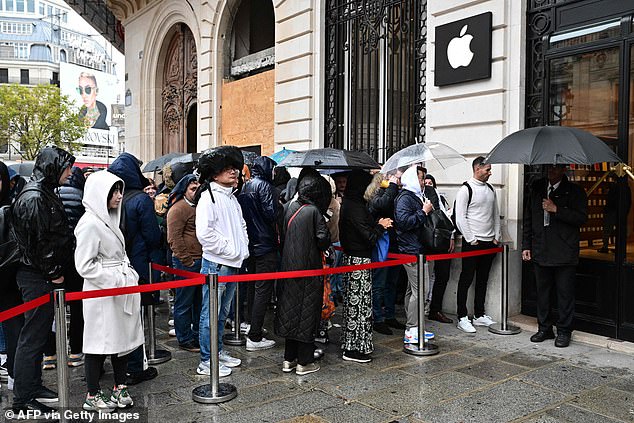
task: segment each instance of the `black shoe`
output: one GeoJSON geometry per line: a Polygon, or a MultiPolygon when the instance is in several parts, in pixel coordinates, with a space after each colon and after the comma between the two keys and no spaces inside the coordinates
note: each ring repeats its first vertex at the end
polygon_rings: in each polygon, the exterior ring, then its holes
{"type": "Polygon", "coordinates": [[[25,413],[29,411],[37,411],[43,414],[47,413],[51,413],[56,411],[56,409],[41,403],[34,399],[22,404],[15,404],[14,402],[12,409],[15,414],[16,412],[15,418],[20,418],[18,413],[22,412],[25,413]]]}
{"type": "Polygon", "coordinates": [[[145,370],[140,372],[132,373],[128,373],[126,380],[126,385],[135,385],[140,383],[146,381],[153,379],[157,377],[158,373],[157,369],[153,367],[149,367],[145,370]]]}
{"type": "Polygon", "coordinates": [[[43,386],[42,385],[35,393],[34,397],[37,402],[42,403],[51,403],[58,402],[58,394],[55,392],[43,386]]]}
{"type": "Polygon", "coordinates": [[[376,332],[386,335],[393,335],[393,332],[385,322],[376,322],[378,323],[374,323],[373,328],[376,332]]]}
{"type": "Polygon", "coordinates": [[[563,348],[568,347],[570,343],[571,338],[571,334],[570,333],[562,332],[558,332],[557,336],[554,343],[556,347],[563,348]]]}
{"type": "Polygon", "coordinates": [[[343,356],[342,355],[343,360],[356,362],[361,363],[368,363],[372,361],[372,359],[369,354],[364,354],[357,351],[344,351],[343,356]]]}
{"type": "Polygon", "coordinates": [[[191,352],[200,352],[200,347],[197,342],[196,342],[192,340],[183,344],[179,344],[179,348],[191,352]]]}
{"type": "Polygon", "coordinates": [[[385,322],[389,327],[400,330],[404,330],[406,327],[405,325],[399,322],[394,318],[390,318],[392,319],[386,319],[385,322]]]}
{"type": "Polygon", "coordinates": [[[430,312],[428,318],[430,320],[437,321],[443,323],[453,323],[453,320],[445,315],[441,312],[430,312]]]}
{"type": "Polygon", "coordinates": [[[541,331],[541,330],[531,336],[530,341],[535,343],[542,342],[548,339],[555,339],[555,336],[552,330],[548,331],[541,331]]]}

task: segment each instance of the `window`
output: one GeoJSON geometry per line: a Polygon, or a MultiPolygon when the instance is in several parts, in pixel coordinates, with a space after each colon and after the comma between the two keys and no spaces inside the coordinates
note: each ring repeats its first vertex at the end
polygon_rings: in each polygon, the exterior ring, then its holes
{"type": "Polygon", "coordinates": [[[47,15],[51,16],[52,14],[53,16],[53,6],[49,5],[47,5],[47,15]]]}
{"type": "Polygon", "coordinates": [[[63,12],[62,17],[62,21],[63,23],[67,23],[68,21],[68,12],[63,12]]]}
{"type": "Polygon", "coordinates": [[[22,14],[25,10],[25,7],[24,0],[16,0],[16,11],[18,12],[22,12],[22,14]]]}
{"type": "Polygon", "coordinates": [[[20,72],[20,83],[23,84],[29,84],[29,70],[27,69],[21,69],[20,72]]]}
{"type": "Polygon", "coordinates": [[[9,82],[8,77],[8,69],[6,68],[0,68],[0,83],[7,83],[9,82]]]}
{"type": "Polygon", "coordinates": [[[2,3],[5,3],[1,0],[0,1],[0,10],[1,12],[4,8],[4,4],[2,3]]]}
{"type": "Polygon", "coordinates": [[[9,11],[13,11],[14,9],[14,0],[6,0],[6,10],[9,11]]]}
{"type": "Polygon", "coordinates": [[[28,35],[32,34],[33,28],[32,23],[14,22],[8,22],[0,22],[0,32],[6,34],[28,35]]]}
{"type": "Polygon", "coordinates": [[[40,2],[39,5],[39,13],[40,15],[44,15],[45,13],[45,6],[44,2],[40,2]]]}
{"type": "Polygon", "coordinates": [[[29,45],[26,43],[16,43],[14,44],[15,48],[15,57],[19,59],[28,59],[29,57],[29,45]]]}
{"type": "Polygon", "coordinates": [[[27,12],[30,13],[35,13],[35,0],[27,0],[27,12]]]}

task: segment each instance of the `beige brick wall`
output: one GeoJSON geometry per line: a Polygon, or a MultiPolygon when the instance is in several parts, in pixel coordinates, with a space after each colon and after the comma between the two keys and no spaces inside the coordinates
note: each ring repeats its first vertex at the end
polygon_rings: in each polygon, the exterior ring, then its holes
{"type": "Polygon", "coordinates": [[[261,145],[262,155],[268,155],[274,153],[274,113],[275,69],[231,82],[224,82],[222,86],[222,126],[221,130],[222,144],[228,144],[238,146],[246,146],[261,145]]]}

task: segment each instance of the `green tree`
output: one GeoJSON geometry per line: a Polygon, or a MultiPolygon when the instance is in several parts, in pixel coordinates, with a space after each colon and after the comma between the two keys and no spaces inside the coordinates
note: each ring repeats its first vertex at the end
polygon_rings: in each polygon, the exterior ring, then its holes
{"type": "Polygon", "coordinates": [[[0,139],[11,140],[19,142],[24,159],[34,160],[40,150],[48,144],[53,144],[72,152],[76,151],[81,147],[81,143],[76,141],[85,135],[87,128],[79,114],[79,110],[67,96],[61,94],[59,88],[54,85],[38,85],[34,87],[14,84],[12,85],[0,85],[0,139]]]}

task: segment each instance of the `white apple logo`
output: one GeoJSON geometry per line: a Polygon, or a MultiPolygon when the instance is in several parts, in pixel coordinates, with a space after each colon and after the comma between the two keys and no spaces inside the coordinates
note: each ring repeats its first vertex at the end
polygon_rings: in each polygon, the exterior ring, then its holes
{"type": "Polygon", "coordinates": [[[465,35],[468,25],[464,25],[460,32],[460,36],[452,39],[449,43],[447,49],[447,57],[450,65],[455,69],[462,66],[465,67],[471,63],[474,55],[470,48],[470,44],[473,38],[473,36],[469,34],[465,35]]]}

